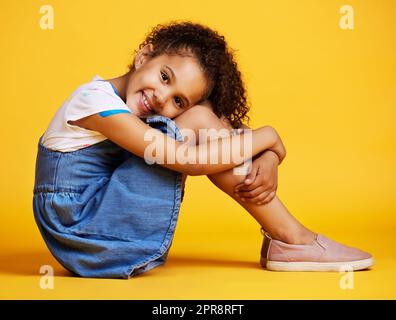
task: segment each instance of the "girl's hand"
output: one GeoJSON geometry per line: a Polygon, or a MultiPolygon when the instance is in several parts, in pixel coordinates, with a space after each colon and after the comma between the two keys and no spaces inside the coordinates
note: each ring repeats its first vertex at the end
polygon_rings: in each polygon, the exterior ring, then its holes
{"type": "Polygon", "coordinates": [[[246,177],[245,181],[234,188],[234,194],[242,200],[240,201],[246,201],[258,204],[265,204],[271,201],[275,196],[277,188],[278,178],[278,166],[280,161],[276,153],[270,150],[266,150],[264,153],[252,161],[252,170],[246,177]]]}

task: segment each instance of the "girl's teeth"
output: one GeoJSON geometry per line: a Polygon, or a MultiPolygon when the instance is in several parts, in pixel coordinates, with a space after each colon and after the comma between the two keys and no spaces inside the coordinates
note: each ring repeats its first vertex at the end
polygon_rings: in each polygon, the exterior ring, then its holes
{"type": "Polygon", "coordinates": [[[151,107],[149,105],[147,100],[145,96],[143,94],[143,99],[145,106],[150,110],[148,111],[152,111],[151,107]]]}

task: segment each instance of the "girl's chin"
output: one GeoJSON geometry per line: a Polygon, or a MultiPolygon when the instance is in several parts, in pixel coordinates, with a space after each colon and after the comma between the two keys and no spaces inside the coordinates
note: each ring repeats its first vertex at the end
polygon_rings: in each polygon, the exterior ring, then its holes
{"type": "Polygon", "coordinates": [[[128,103],[126,103],[128,107],[132,112],[135,115],[141,118],[146,116],[142,115],[137,105],[132,104],[127,102],[128,103]]]}
{"type": "Polygon", "coordinates": [[[128,107],[132,112],[132,113],[140,118],[146,118],[151,115],[149,114],[143,113],[139,106],[140,101],[137,97],[137,101],[135,101],[135,99],[131,97],[129,100],[128,97],[126,103],[128,107]]]}

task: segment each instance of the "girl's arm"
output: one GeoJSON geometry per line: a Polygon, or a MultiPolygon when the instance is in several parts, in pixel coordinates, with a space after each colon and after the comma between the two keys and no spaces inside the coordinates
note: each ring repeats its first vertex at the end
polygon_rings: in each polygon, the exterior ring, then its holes
{"type": "Polygon", "coordinates": [[[156,145],[162,145],[163,155],[162,163],[157,164],[170,169],[190,175],[207,175],[230,169],[241,164],[262,151],[269,149],[274,150],[282,159],[284,150],[278,144],[279,137],[275,130],[271,127],[265,126],[252,131],[252,135],[248,135],[247,143],[251,144],[251,154],[244,153],[243,138],[244,134],[237,135],[216,139],[217,147],[211,148],[213,140],[201,145],[195,145],[179,142],[158,130],[151,127],[145,123],[139,118],[132,114],[117,114],[107,117],[103,117],[98,114],[94,114],[74,122],[79,126],[89,130],[97,131],[118,145],[139,157],[144,158],[146,148],[152,146],[153,142],[144,139],[149,130],[155,130],[156,134],[156,145]],[[223,159],[222,151],[230,152],[229,163],[223,163],[217,160],[215,164],[210,163],[210,159],[223,159]],[[191,155],[188,163],[179,163],[176,155],[179,153],[191,155]],[[240,148],[229,148],[236,144],[240,148]],[[168,156],[168,152],[174,153],[172,156],[168,156]]]}
{"type": "MultiPolygon", "coordinates": [[[[286,151],[285,146],[284,146],[282,141],[279,136],[279,138],[275,145],[270,149],[269,150],[273,151],[278,157],[279,161],[278,165],[280,165],[285,157],[286,155],[286,151]]],[[[243,129],[251,129],[251,128],[244,124],[242,124],[241,127],[243,129]]]]}

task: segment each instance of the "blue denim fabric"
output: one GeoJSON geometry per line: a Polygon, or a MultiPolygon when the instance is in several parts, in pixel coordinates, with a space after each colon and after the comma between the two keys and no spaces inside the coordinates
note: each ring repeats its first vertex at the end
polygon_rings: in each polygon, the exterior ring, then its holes
{"type": "MultiPolygon", "coordinates": [[[[147,271],[157,266],[165,263],[173,238],[182,199],[182,174],[157,165],[148,165],[145,161],[108,140],[103,141],[86,148],[71,152],[60,152],[50,150],[41,145],[41,137],[38,145],[33,202],[33,209],[36,222],[49,249],[56,259],[68,270],[82,277],[128,278],[147,271]]],[[[162,116],[153,116],[146,119],[147,123],[179,141],[183,140],[181,133],[172,120],[162,116]]]]}

